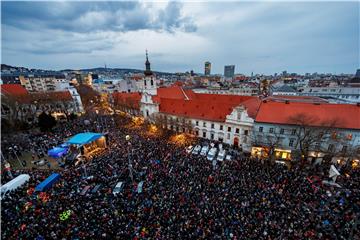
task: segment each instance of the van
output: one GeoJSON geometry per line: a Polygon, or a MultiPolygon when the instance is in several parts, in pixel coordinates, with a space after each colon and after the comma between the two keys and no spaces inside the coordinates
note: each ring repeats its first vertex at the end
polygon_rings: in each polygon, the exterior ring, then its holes
{"type": "Polygon", "coordinates": [[[213,147],[213,149],[212,147],[208,153],[207,158],[207,159],[211,161],[214,160],[215,156],[217,152],[217,148],[213,147]]]}
{"type": "Polygon", "coordinates": [[[193,150],[192,153],[193,154],[195,155],[199,154],[200,150],[201,150],[201,146],[200,145],[196,145],[193,150]]]}
{"type": "Polygon", "coordinates": [[[113,191],[113,195],[115,196],[121,192],[123,190],[124,186],[124,182],[118,182],[114,188],[113,191]]]}
{"type": "Polygon", "coordinates": [[[201,150],[200,155],[205,156],[206,156],[209,150],[209,146],[208,145],[204,145],[206,146],[203,146],[201,150]]]}
{"type": "Polygon", "coordinates": [[[223,161],[225,158],[226,154],[226,150],[222,149],[223,150],[220,150],[217,157],[217,161],[223,161]]]}

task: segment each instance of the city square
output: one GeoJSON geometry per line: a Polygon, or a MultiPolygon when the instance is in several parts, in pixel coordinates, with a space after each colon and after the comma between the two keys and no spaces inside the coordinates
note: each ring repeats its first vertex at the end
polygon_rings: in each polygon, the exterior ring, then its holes
{"type": "Polygon", "coordinates": [[[2,2],[2,55],[0,87],[1,93],[1,239],[134,239],[344,239],[360,239],[360,70],[354,49],[359,51],[359,35],[354,31],[357,2],[340,3],[232,2],[102,2],[29,2],[2,2]],[[248,39],[232,29],[240,26],[251,36],[261,36],[248,28],[248,24],[266,33],[266,39],[248,39]],[[327,37],[340,31],[347,38],[327,37]],[[30,34],[24,45],[17,37],[30,34]],[[277,38],[285,32],[290,33],[287,40],[277,38]],[[303,49],[295,55],[293,45],[303,49]],[[273,40],[278,42],[274,52],[271,48],[273,40]],[[335,13],[339,16],[336,22],[331,16],[335,13]],[[308,24],[311,19],[321,25],[308,24]],[[215,19],[207,18],[206,10],[215,19]],[[302,37],[312,35],[311,41],[302,37]],[[245,44],[234,47],[237,41],[245,44]],[[299,36],[296,25],[303,35],[299,36]]]}

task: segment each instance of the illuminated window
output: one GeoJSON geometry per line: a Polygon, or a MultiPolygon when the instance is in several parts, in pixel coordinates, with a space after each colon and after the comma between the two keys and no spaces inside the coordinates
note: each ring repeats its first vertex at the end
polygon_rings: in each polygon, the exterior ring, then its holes
{"type": "Polygon", "coordinates": [[[336,139],[337,137],[337,133],[334,131],[331,136],[332,139],[336,139]]]}

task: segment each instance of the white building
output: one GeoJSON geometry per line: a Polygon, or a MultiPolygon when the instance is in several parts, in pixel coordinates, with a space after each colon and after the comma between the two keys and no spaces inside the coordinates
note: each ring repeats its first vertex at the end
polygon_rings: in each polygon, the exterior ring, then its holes
{"type": "Polygon", "coordinates": [[[356,157],[356,152],[360,147],[360,106],[347,104],[312,103],[283,101],[285,102],[266,101],[262,102],[256,117],[253,132],[253,145],[252,154],[259,157],[274,154],[276,159],[291,159],[293,154],[305,154],[306,151],[312,157],[323,157],[326,155],[333,157],[356,157]]]}
{"type": "Polygon", "coordinates": [[[329,98],[334,100],[338,100],[341,102],[356,103],[360,102],[360,87],[306,87],[302,89],[302,91],[298,93],[301,96],[316,96],[324,98],[329,98]]]}

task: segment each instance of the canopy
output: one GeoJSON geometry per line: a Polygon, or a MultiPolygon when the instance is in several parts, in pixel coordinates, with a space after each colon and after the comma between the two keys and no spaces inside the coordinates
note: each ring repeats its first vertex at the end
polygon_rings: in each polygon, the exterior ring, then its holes
{"type": "Polygon", "coordinates": [[[36,186],[35,191],[39,191],[42,192],[47,190],[48,189],[56,182],[60,179],[61,175],[57,173],[54,173],[51,175],[38,185],[36,186]]]}
{"type": "Polygon", "coordinates": [[[59,158],[66,154],[68,152],[69,148],[67,147],[56,147],[54,148],[49,150],[48,153],[49,156],[55,158],[59,158]]]}
{"type": "Polygon", "coordinates": [[[100,133],[96,133],[86,132],[84,133],[80,133],[74,136],[66,142],[70,144],[82,145],[87,144],[96,140],[102,137],[104,135],[100,133]]]}

